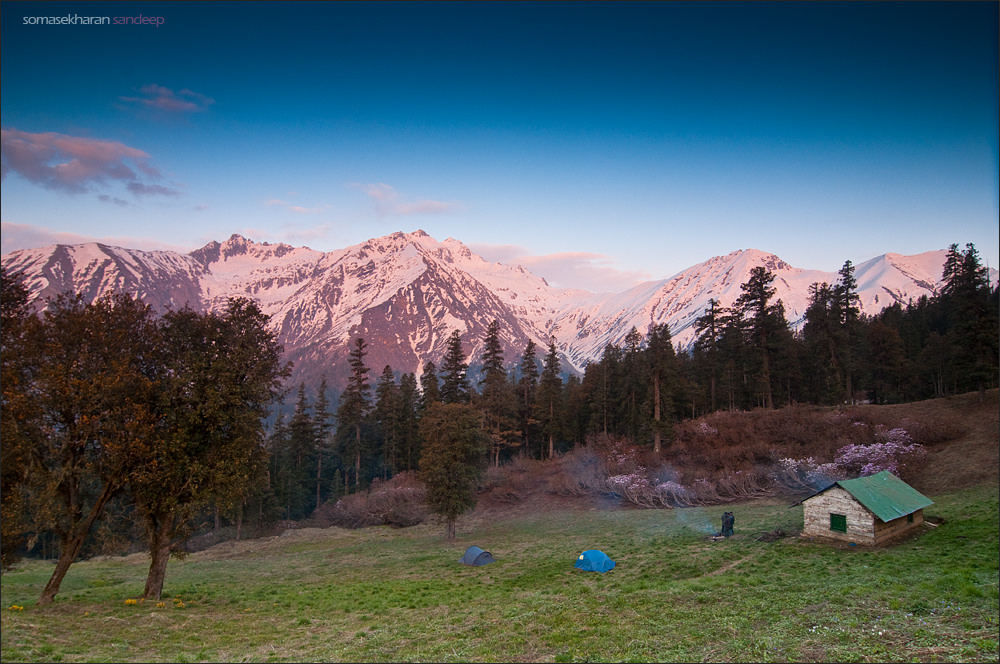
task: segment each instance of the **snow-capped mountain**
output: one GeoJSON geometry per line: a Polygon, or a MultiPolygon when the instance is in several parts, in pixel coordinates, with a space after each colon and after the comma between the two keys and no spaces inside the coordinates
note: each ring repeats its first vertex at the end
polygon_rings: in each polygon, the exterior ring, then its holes
{"type": "MultiPolygon", "coordinates": [[[[620,343],[633,326],[643,335],[651,323],[668,323],[676,346],[686,348],[694,339],[694,324],[711,298],[728,307],[736,300],[753,267],[764,266],[775,274],[776,297],[783,301],[789,323],[800,326],[808,301],[808,287],[815,282],[836,283],[837,273],[794,268],[776,256],[752,249],[713,258],[661,281],[647,282],[620,294],[598,295],[579,290],[557,289],[521,267],[488,262],[451,237],[441,243],[422,231],[393,234],[329,253],[281,244],[255,243],[237,235],[187,254],[139,251],[101,244],[61,245],[13,252],[1,258],[5,269],[22,273],[38,307],[57,292],[79,292],[91,300],[110,290],[136,294],[159,310],[189,306],[198,310],[218,309],[232,296],[254,297],[269,316],[289,359],[296,365],[293,380],[315,384],[322,373],[337,386],[348,373],[346,358],[351,340],[360,335],[368,342],[367,364],[374,379],[386,364],[398,372],[420,372],[426,360],[440,364],[449,334],[458,328],[469,360],[477,361],[489,322],[499,320],[506,361],[516,363],[530,338],[538,345],[540,358],[553,337],[567,371],[581,371],[587,362],[598,358],[608,342],[620,343]]],[[[855,266],[863,312],[871,314],[890,304],[933,294],[939,283],[946,250],[911,256],[887,254],[855,266]]]]}

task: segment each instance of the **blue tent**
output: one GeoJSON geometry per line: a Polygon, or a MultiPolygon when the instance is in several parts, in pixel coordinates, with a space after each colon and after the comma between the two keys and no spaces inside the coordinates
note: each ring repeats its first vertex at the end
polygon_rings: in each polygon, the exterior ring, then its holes
{"type": "Polygon", "coordinates": [[[586,550],[577,559],[574,566],[585,571],[594,571],[602,573],[609,571],[615,567],[616,563],[600,550],[586,550]]]}
{"type": "Polygon", "coordinates": [[[462,564],[473,566],[482,566],[496,561],[489,552],[484,550],[477,546],[470,546],[459,561],[462,564]]]}

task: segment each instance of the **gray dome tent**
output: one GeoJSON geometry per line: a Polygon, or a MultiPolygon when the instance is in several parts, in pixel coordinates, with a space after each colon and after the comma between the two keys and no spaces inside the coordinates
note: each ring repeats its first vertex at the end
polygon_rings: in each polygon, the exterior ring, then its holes
{"type": "Polygon", "coordinates": [[[470,546],[459,561],[462,564],[473,566],[482,566],[496,561],[489,552],[484,550],[477,546],[470,546]]]}

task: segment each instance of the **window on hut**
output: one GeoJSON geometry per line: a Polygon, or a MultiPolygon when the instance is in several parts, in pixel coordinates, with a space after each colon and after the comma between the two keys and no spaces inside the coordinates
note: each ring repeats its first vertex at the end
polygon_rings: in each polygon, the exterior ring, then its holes
{"type": "Polygon", "coordinates": [[[838,532],[846,533],[847,527],[846,515],[830,513],[830,530],[838,532]]]}

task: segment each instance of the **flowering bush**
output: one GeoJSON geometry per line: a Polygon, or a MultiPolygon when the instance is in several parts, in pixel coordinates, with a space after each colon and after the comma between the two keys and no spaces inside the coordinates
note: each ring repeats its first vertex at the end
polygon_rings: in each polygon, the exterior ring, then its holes
{"type": "MultiPolygon", "coordinates": [[[[860,444],[852,443],[839,448],[833,463],[818,464],[812,457],[801,459],[783,458],[776,460],[770,471],[771,479],[778,484],[792,490],[813,490],[823,488],[834,481],[856,477],[869,476],[885,470],[899,476],[905,473],[907,467],[922,459],[926,454],[925,447],[915,442],[905,428],[899,427],[890,429],[882,425],[876,425],[874,429],[874,442],[870,444],[860,444]]],[[[862,422],[853,422],[854,426],[866,426],[862,422]]]]}
{"type": "Polygon", "coordinates": [[[875,443],[870,445],[847,445],[840,449],[834,463],[840,468],[851,475],[868,476],[886,470],[900,476],[905,470],[906,466],[923,458],[927,452],[923,446],[913,442],[908,432],[901,428],[888,429],[878,424],[875,431],[875,443]]]}
{"type": "Polygon", "coordinates": [[[701,421],[695,430],[702,435],[711,436],[718,435],[718,430],[716,427],[709,425],[707,422],[701,421]]]}

